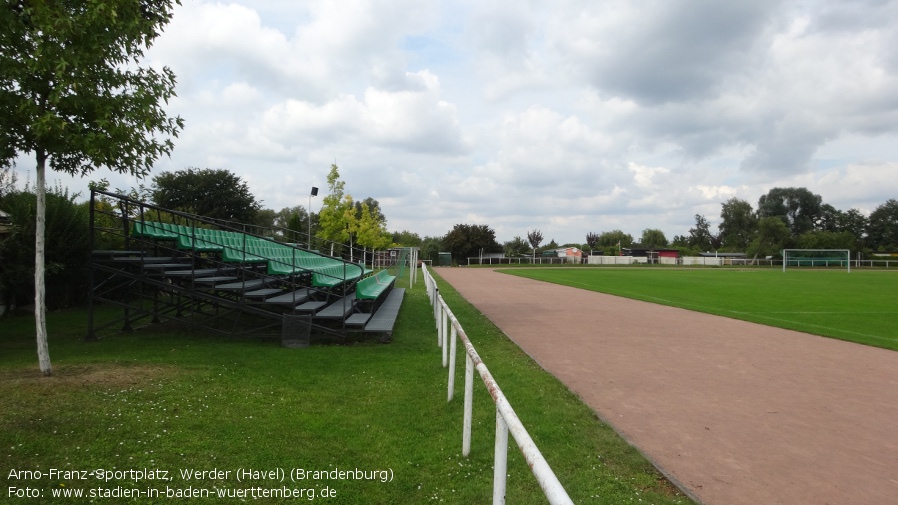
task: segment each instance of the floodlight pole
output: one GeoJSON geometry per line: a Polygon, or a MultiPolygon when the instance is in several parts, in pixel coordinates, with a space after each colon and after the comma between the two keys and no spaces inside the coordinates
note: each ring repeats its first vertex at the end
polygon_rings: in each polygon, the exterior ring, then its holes
{"type": "Polygon", "coordinates": [[[309,197],[308,218],[308,232],[307,237],[308,249],[310,250],[312,249],[311,240],[311,221],[312,217],[311,208],[311,200],[313,196],[317,196],[318,188],[313,186],[310,193],[309,197]]]}

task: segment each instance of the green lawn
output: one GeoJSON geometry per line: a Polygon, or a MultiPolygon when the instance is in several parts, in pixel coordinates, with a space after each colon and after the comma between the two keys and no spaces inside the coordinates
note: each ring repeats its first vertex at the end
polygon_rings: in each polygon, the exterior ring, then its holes
{"type": "MultiPolygon", "coordinates": [[[[469,458],[461,457],[462,380],[460,364],[455,401],[446,403],[446,371],[442,367],[430,305],[421,282],[407,293],[391,345],[371,342],[284,350],[275,342],[221,338],[156,328],[108,337],[94,343],[83,343],[86,317],[83,311],[66,311],[49,315],[50,349],[55,374],[47,379],[38,375],[31,317],[23,316],[0,320],[0,502],[89,504],[87,498],[52,498],[53,491],[75,490],[102,493],[134,489],[210,490],[267,489],[314,489],[317,503],[487,503],[491,495],[495,408],[479,377],[475,378],[473,451],[469,458]],[[295,468],[310,470],[368,470],[369,480],[307,480],[290,483],[289,472],[295,468]],[[236,482],[237,469],[288,471],[285,483],[254,479],[236,482]],[[50,470],[116,470],[108,482],[74,473],[49,475],[50,470]],[[130,470],[159,469],[169,472],[170,481],[135,480],[130,470]],[[181,477],[180,471],[217,470],[220,474],[202,482],[181,477]],[[30,487],[43,498],[13,501],[16,492],[27,493],[30,487]],[[41,479],[20,471],[44,471],[41,479]],[[326,487],[336,495],[322,499],[326,487]]],[[[570,391],[546,373],[444,282],[440,289],[523,422],[576,503],[692,503],[672,488],[637,451],[624,442],[570,391]]],[[[515,445],[510,441],[508,503],[546,503],[515,445]]],[[[95,503],[222,503],[222,499],[172,499],[158,498],[98,498],[95,503]]],[[[283,503],[281,498],[247,499],[255,503],[283,503]]]]}
{"type": "Polygon", "coordinates": [[[700,268],[689,269],[669,268],[582,268],[506,269],[502,272],[554,283],[775,326],[894,350],[898,350],[898,272],[869,270],[792,270],[700,268]]]}

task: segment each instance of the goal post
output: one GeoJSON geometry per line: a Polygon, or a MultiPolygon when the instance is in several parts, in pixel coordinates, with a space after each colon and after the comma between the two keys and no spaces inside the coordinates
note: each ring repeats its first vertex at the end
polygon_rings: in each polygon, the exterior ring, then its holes
{"type": "Polygon", "coordinates": [[[783,259],[783,271],[785,272],[787,266],[796,267],[846,267],[848,272],[850,272],[850,262],[851,258],[849,249],[785,249],[782,251],[783,259]]]}

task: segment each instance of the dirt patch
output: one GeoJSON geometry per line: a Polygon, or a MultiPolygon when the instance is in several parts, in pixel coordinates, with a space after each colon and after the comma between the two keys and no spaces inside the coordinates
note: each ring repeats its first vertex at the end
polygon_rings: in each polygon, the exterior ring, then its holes
{"type": "Polygon", "coordinates": [[[0,389],[11,390],[21,388],[51,391],[87,386],[98,386],[106,388],[117,388],[143,384],[182,373],[181,369],[169,366],[109,363],[79,365],[66,365],[54,367],[52,376],[43,376],[36,367],[20,368],[0,371],[0,389]]]}

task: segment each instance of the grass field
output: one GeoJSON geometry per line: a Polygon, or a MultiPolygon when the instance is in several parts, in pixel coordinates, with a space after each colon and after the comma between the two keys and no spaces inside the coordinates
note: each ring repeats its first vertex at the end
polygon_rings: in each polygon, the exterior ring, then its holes
{"type": "MultiPolygon", "coordinates": [[[[391,344],[365,343],[284,349],[275,342],[230,339],[152,328],[83,343],[86,317],[82,310],[49,314],[50,351],[55,375],[44,379],[37,370],[32,317],[0,318],[0,503],[91,503],[89,498],[53,498],[53,492],[100,493],[92,502],[153,504],[250,502],[283,503],[284,499],[165,498],[100,498],[106,493],[154,489],[237,492],[242,489],[314,489],[316,502],[347,504],[370,503],[488,503],[491,495],[495,408],[479,377],[475,381],[473,451],[468,459],[461,456],[462,394],[446,403],[446,371],[442,367],[431,308],[422,281],[407,293],[391,344]],[[368,480],[288,480],[292,468],[329,471],[335,469],[369,471],[368,480]],[[266,471],[282,469],[289,473],[284,483],[254,477],[238,483],[236,473],[240,468],[266,471]],[[117,470],[108,482],[74,473],[49,475],[49,470],[117,470]],[[171,481],[137,480],[128,470],[168,470],[171,481]],[[205,480],[187,480],[180,471],[219,470],[219,474],[205,480]],[[42,498],[14,500],[19,493],[38,493],[42,498]],[[42,479],[17,472],[44,471],[42,479]],[[321,497],[326,487],[336,496],[321,497]]],[[[689,503],[634,449],[623,441],[571,392],[546,373],[444,282],[440,289],[523,422],[575,503],[689,503]]],[[[508,503],[545,503],[545,499],[512,440],[509,455],[508,503]]],[[[292,502],[310,501],[307,494],[292,502]]]]}
{"type": "Polygon", "coordinates": [[[546,268],[540,269],[518,268],[501,270],[506,273],[559,284],[785,328],[898,351],[898,272],[859,270],[791,270],[698,268],[692,269],[664,268],[609,268],[546,268]]]}

